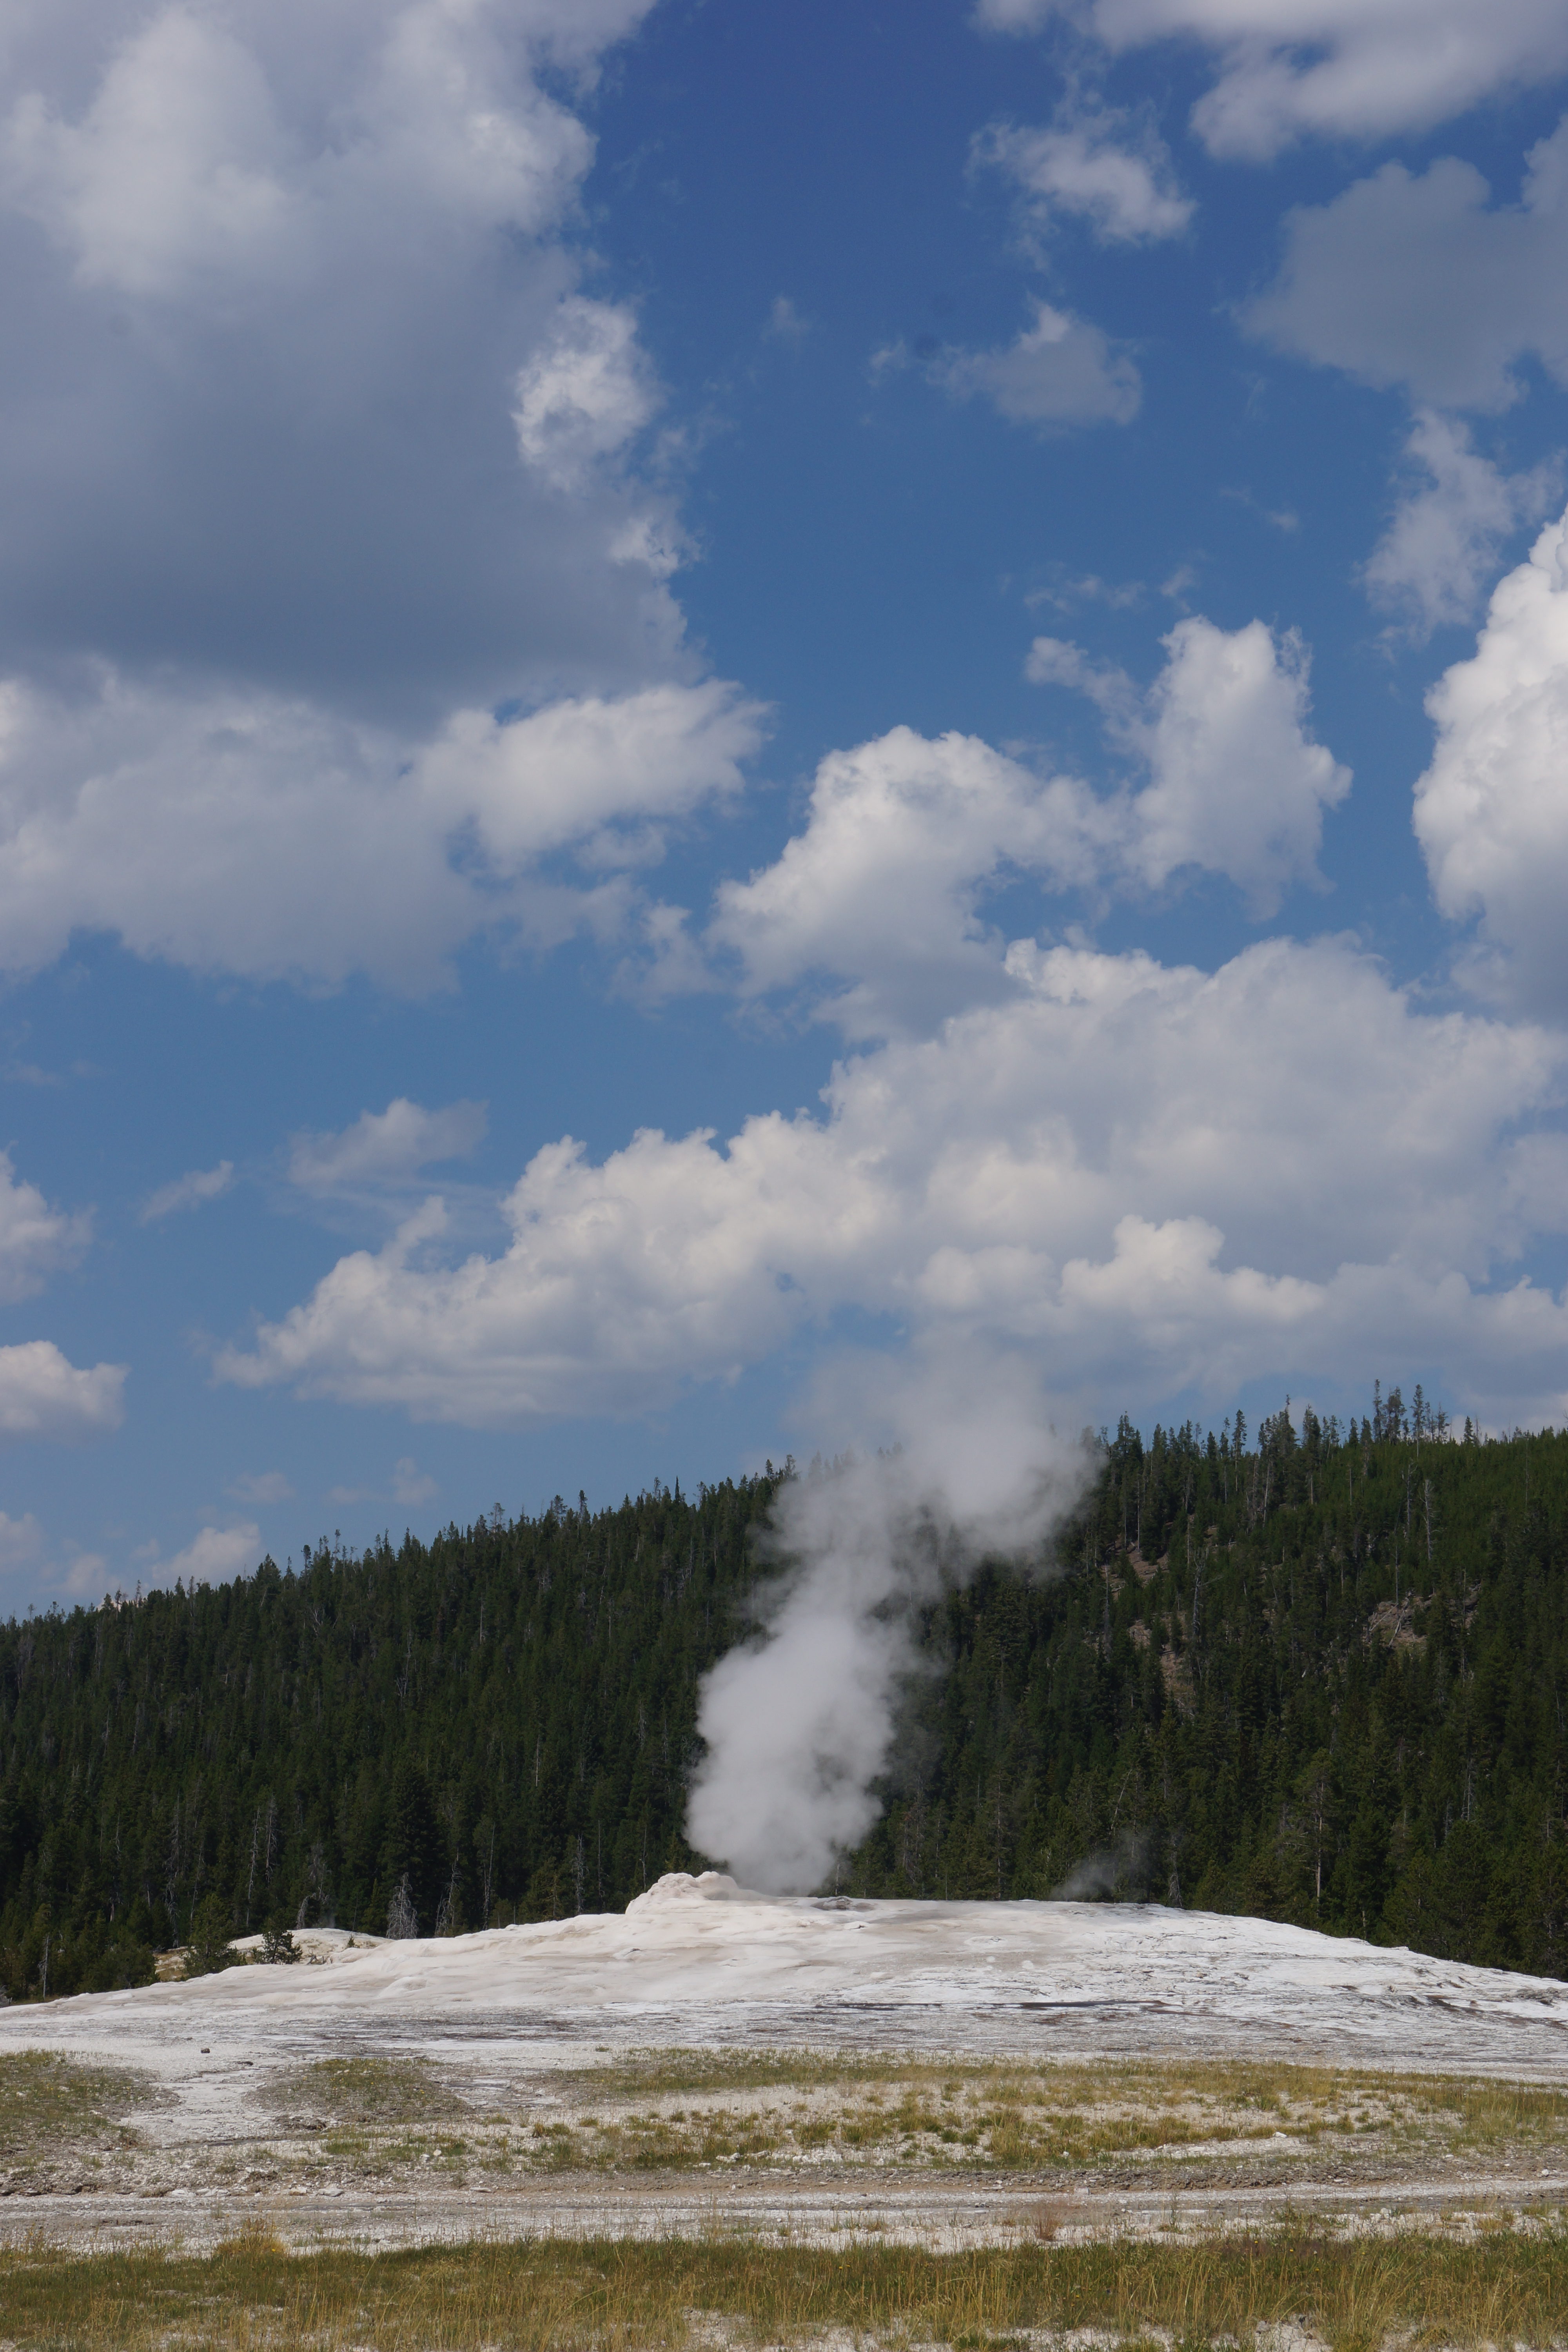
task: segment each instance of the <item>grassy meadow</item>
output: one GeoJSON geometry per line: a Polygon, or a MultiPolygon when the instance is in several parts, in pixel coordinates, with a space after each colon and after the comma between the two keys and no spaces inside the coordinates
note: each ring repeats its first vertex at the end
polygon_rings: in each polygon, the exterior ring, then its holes
{"type": "Polygon", "coordinates": [[[1258,2329],[1291,2320],[1341,2352],[1437,2346],[1547,2346],[1568,2341],[1568,2240],[1559,2217],[1483,2231],[1467,2242],[1424,2232],[1350,2241],[1296,2229],[1185,2242],[1036,2243],[942,2256],[902,2246],[858,2245],[839,2252],[744,2242],[535,2242],[364,2254],[340,2249],[292,2255],[263,2230],[245,2235],[198,2259],[175,2252],[68,2254],[35,2246],[0,2254],[0,2326],[7,2347],[71,2347],[71,2352],[175,2352],[181,2347],[310,2352],[628,2352],[828,2342],[870,2347],[954,2347],[954,2352],[1012,2352],[1066,2330],[1092,2329],[1130,2347],[1248,2345],[1258,2329]]]}

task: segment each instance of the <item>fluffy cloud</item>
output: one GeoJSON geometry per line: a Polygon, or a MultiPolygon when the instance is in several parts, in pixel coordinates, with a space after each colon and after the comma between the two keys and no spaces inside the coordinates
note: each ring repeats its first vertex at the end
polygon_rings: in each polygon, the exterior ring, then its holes
{"type": "Polygon", "coordinates": [[[450,1269],[430,1258],[447,1226],[442,1202],[434,1199],[379,1253],[357,1252],[341,1261],[305,1306],[259,1332],[255,1351],[229,1349],[216,1359],[219,1377],[253,1386],[285,1378],[305,1392],[408,1407],[416,1416],[485,1426],[576,1412],[641,1411],[686,1378],[733,1371],[790,1334],[803,1303],[773,1255],[781,1231],[805,1256],[834,1230],[846,1237],[872,1213],[870,1197],[843,1199],[837,1169],[821,1156],[810,1124],[771,1118],[755,1123],[721,1156],[705,1132],[675,1143],[650,1130],[596,1169],[570,1138],[538,1153],[505,1205],[516,1239],[500,1261],[476,1255],[450,1269]],[[747,1234],[746,1194],[765,1193],[771,1234],[747,1234]]]}
{"type": "MultiPolygon", "coordinates": [[[[519,37],[509,41],[500,11],[484,4],[455,10],[424,0],[385,10],[343,4],[310,13],[307,40],[298,7],[167,5],[148,12],[109,0],[67,2],[9,44],[16,92],[2,149],[6,193],[69,257],[81,284],[169,301],[203,290],[229,296],[310,280],[374,226],[363,216],[378,204],[406,214],[420,205],[476,225],[536,234],[560,214],[592,152],[583,125],[540,89],[531,66],[564,28],[565,8],[511,11],[519,37]],[[61,100],[88,58],[102,64],[100,78],[79,112],[61,100]],[[321,122],[322,99],[341,103],[340,121],[321,122]]],[[[635,4],[577,14],[598,21],[578,56],[624,36],[647,10],[635,4]]]]}
{"type": "Polygon", "coordinates": [[[1185,866],[1226,874],[1246,892],[1256,915],[1273,911],[1291,882],[1315,882],[1323,812],[1343,800],[1352,777],[1308,732],[1308,662],[1299,640],[1289,634],[1278,641],[1260,621],[1229,634],[1197,617],[1182,621],[1165,640],[1168,656],[1140,730],[1152,781],[1133,802],[1134,837],[1127,853],[1132,868],[1152,887],[1162,886],[1185,866]]]}
{"type": "Polygon", "coordinates": [[[0,1348],[0,1440],[40,1439],[68,1441],[99,1434],[118,1427],[123,1417],[123,1389],[127,1368],[102,1362],[88,1370],[73,1367],[53,1342],[37,1340],[0,1348]]]}
{"type": "Polygon", "coordinates": [[[1134,682],[1117,664],[1095,661],[1073,642],[1042,635],[1034,640],[1026,657],[1024,675],[1032,685],[1060,686],[1082,694],[1095,704],[1108,722],[1121,730],[1135,723],[1141,698],[1134,682]]]}
{"type": "Polygon", "coordinates": [[[975,0],[978,23],[998,32],[1032,33],[1059,16],[1081,19],[1113,53],[1179,36],[1217,53],[1219,76],[1194,110],[1194,126],[1215,154],[1262,159],[1300,135],[1367,137],[1429,127],[1501,90],[1526,85],[1568,69],[1568,24],[1555,0],[1505,0],[1479,13],[1469,0],[975,0]]]}
{"type": "Polygon", "coordinates": [[[259,1528],[251,1521],[221,1528],[212,1525],[205,1526],[190,1544],[166,1560],[154,1560],[148,1572],[160,1583],[207,1584],[245,1574],[256,1567],[263,1551],[259,1528]]]}
{"type": "Polygon", "coordinates": [[[537,1153],[506,1205],[513,1239],[502,1255],[441,1264],[438,1203],[381,1251],[343,1257],[302,1305],[219,1360],[223,1378],[494,1425],[575,1412],[654,1410],[689,1381],[726,1377],[845,1309],[898,1317],[913,1334],[1043,1349],[1060,1386],[1127,1381],[1215,1394],[1266,1368],[1296,1379],[1405,1349],[1453,1364],[1471,1397],[1558,1399],[1568,1311],[1531,1286],[1482,1287],[1522,1236],[1511,1134],[1563,1097],[1563,1049],[1544,1033],[1463,1015],[1426,1015],[1350,946],[1268,941],[1209,974],[1135,956],[1015,948],[1010,999],[953,1019],[935,1038],[889,1045],[837,1070],[823,1118],[756,1116],[721,1150],[711,1136],[645,1133],[596,1166],[569,1139],[537,1153]]]}
{"type": "Polygon", "coordinates": [[[226,1159],[210,1170],[190,1171],[157,1189],[146,1201],[141,1212],[141,1223],[149,1223],[174,1213],[197,1207],[228,1191],[234,1180],[234,1165],[226,1159]]]}
{"type": "Polygon", "coordinates": [[[1007,420],[1051,432],[1102,422],[1127,423],[1138,412],[1142,383],[1132,361],[1115,352],[1101,329],[1035,299],[1033,321],[1010,346],[986,351],[948,352],[933,364],[933,373],[953,398],[986,397],[1007,420]]]}
{"type": "Polygon", "coordinates": [[[636,320],[628,309],[573,296],[561,305],[544,344],[518,374],[514,420],[522,457],[558,489],[577,489],[601,461],[618,453],[649,418],[656,405],[648,367],[636,342],[636,320]]]}
{"type": "MultiPolygon", "coordinates": [[[[573,437],[563,367],[576,347],[581,395],[591,404],[637,363],[626,342],[601,355],[597,394],[587,347],[622,333],[622,314],[584,300],[560,238],[593,152],[584,126],[536,78],[548,12],[329,0],[319,5],[139,8],[127,0],[69,0],[10,29],[0,91],[0,246],[15,310],[0,372],[0,473],[10,524],[0,557],[0,635],[53,656],[88,651],[121,664],[172,663],[433,719],[451,705],[532,696],[569,677],[630,679],[679,625],[644,564],[612,558],[647,501],[609,469],[570,500],[519,455],[514,413],[534,372],[558,381],[557,425],[573,437]]],[[[587,11],[605,38],[630,28],[645,8],[587,11]]]]}
{"type": "Polygon", "coordinates": [[[1037,638],[1026,665],[1030,679],[1085,692],[1103,713],[1115,743],[1149,775],[1144,788],[1099,796],[1078,778],[1042,775],[974,738],[952,733],[932,742],[906,728],[821,762],[814,781],[806,825],[772,866],[719,888],[709,945],[738,960],[742,992],[752,996],[808,984],[826,986],[816,1009],[855,1039],[930,1030],[955,1008],[1010,994],[1002,936],[986,918],[986,899],[1023,874],[1058,892],[1147,891],[1194,867],[1223,874],[1242,887],[1256,913],[1272,909],[1289,883],[1316,881],[1323,811],[1342,800],[1351,777],[1308,732],[1307,661],[1300,645],[1255,622],[1231,634],[1192,617],[1165,638],[1166,664],[1147,696],[1121,671],[1057,638],[1037,638]]]}
{"type": "Polygon", "coordinates": [[[1068,110],[1049,129],[998,125],[975,139],[975,161],[1000,168],[1025,196],[1034,218],[1043,226],[1060,214],[1085,218],[1098,237],[1107,243],[1156,242],[1183,233],[1194,208],[1176,185],[1168,151],[1155,134],[1119,113],[1068,110]]]}
{"type": "Polygon", "coordinates": [[[405,1097],[395,1098],[382,1114],[365,1112],[345,1130],[327,1134],[302,1134],[293,1138],[289,1171],[290,1182],[310,1192],[321,1193],[405,1181],[423,1166],[466,1156],[478,1148],[488,1129],[487,1108],[481,1103],[462,1100],[431,1112],[405,1097]]]}
{"type": "Polygon", "coordinates": [[[1558,294],[1568,265],[1568,120],[1531,152],[1519,205],[1493,205],[1487,182],[1468,162],[1442,158],[1419,175],[1392,162],[1324,206],[1298,208],[1287,216],[1284,260],[1277,282],[1244,313],[1250,330],[1281,350],[1342,369],[1374,385],[1404,385],[1416,400],[1437,406],[1500,409],[1515,397],[1514,364],[1531,354],[1560,382],[1568,383],[1568,318],[1558,294]]]}
{"type": "Polygon", "coordinates": [[[272,277],[300,265],[299,245],[308,232],[298,194],[287,185],[286,142],[264,74],[251,51],[222,27],[185,9],[172,6],[153,16],[111,54],[92,100],[76,121],[64,119],[37,88],[17,96],[5,126],[3,152],[5,192],[69,257],[81,285],[167,300],[214,278],[272,277]]]}
{"type": "Polygon", "coordinates": [[[90,1237],[91,1221],[87,1214],[69,1215],[51,1206],[36,1186],[16,1177],[9,1151],[0,1150],[0,1300],[14,1301],[35,1294],[54,1272],[77,1264],[90,1237]]]}
{"type": "Polygon", "coordinates": [[[444,958],[468,937],[500,921],[570,929],[574,920],[611,920],[626,898],[605,891],[605,874],[658,856],[662,825],[740,789],[739,764],[760,741],[760,714],[726,686],[661,684],[616,698],[574,697],[502,724],[488,711],[460,710],[424,742],[250,688],[181,695],[100,670],[74,694],[8,685],[0,694],[0,964],[17,971],[48,963],[78,928],[114,932],[132,950],[207,971],[335,982],[359,969],[398,989],[427,988],[440,978],[444,958]],[[597,897],[541,891],[530,873],[560,851],[585,860],[597,897]]]}
{"type": "MultiPolygon", "coordinates": [[[[54,1342],[37,1340],[0,1348],[0,1440],[72,1440],[116,1428],[121,1422],[125,1367],[102,1363],[87,1370],[72,1366],[54,1342]]],[[[90,1217],[68,1214],[51,1206],[37,1187],[16,1177],[9,1152],[0,1150],[0,1300],[16,1301],[37,1293],[53,1273],[77,1264],[90,1237],[90,1217]]]]}
{"type": "Polygon", "coordinates": [[[1428,635],[1435,627],[1472,620],[1504,543],[1515,528],[1542,520],[1559,481],[1561,467],[1547,464],[1511,478],[1475,451],[1462,422],[1428,411],[1416,415],[1405,454],[1423,478],[1407,488],[1363,573],[1373,601],[1403,615],[1411,635],[1428,635]]]}
{"type": "Polygon", "coordinates": [[[1415,823],[1438,905],[1455,919],[1479,914],[1481,950],[1471,964],[1472,977],[1504,996],[1562,1019],[1568,1012],[1568,943],[1563,918],[1568,893],[1568,515],[1542,530],[1528,558],[1496,587],[1474,656],[1451,666],[1427,698],[1438,733],[1433,761],[1415,788],[1415,823]]]}
{"type": "Polygon", "coordinates": [[[952,733],[932,741],[901,727],[879,740],[823,760],[814,781],[807,824],[773,865],[743,882],[721,885],[710,940],[740,960],[746,992],[763,993],[819,977],[850,978],[853,985],[832,995],[824,1009],[851,1036],[931,1027],[956,1004],[1009,993],[1000,940],[981,918],[982,893],[1010,868],[1039,875],[1058,888],[1092,887],[1116,847],[1118,814],[1072,778],[1039,776],[976,739],[952,733]]]}
{"type": "MultiPolygon", "coordinates": [[[[47,961],[79,926],[200,969],[331,983],[361,968],[395,986],[428,986],[452,947],[495,919],[560,937],[584,912],[548,889],[496,894],[542,856],[582,847],[598,870],[658,856],[658,823],[734,785],[734,761],[757,736],[728,689],[699,684],[667,581],[681,542],[668,494],[627,468],[627,451],[659,398],[631,312],[588,291],[572,231],[593,144],[562,75],[590,80],[602,50],[637,27],[651,0],[503,0],[134,5],[134,0],[64,0],[8,25],[0,66],[0,256],[10,307],[0,365],[0,929],[10,970],[47,961]]],[[[613,928],[637,892],[599,883],[587,919],[613,928]]]]}
{"type": "Polygon", "coordinates": [[[475,711],[459,712],[418,760],[416,787],[448,835],[462,826],[498,874],[510,873],[564,847],[598,869],[639,863],[658,855],[658,822],[685,817],[707,802],[740,793],[740,762],[755,751],[762,739],[763,711],[727,684],[710,681],[700,686],[661,684],[621,698],[584,698],[548,705],[524,719],[502,722],[475,711]]]}

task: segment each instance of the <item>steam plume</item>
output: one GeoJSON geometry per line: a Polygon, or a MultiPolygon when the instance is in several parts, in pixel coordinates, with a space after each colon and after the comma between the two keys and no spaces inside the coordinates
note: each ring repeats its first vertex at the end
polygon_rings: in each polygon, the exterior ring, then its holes
{"type": "Polygon", "coordinates": [[[703,1681],[697,1724],[710,1751],[692,1780],[687,1833],[698,1850],[725,1863],[742,1883],[767,1892],[807,1891],[821,1883],[839,1853],[858,1844],[878,1817],[871,1784],[889,1760],[900,1682],[916,1666],[912,1612],[994,1558],[1030,1563],[1085,1486],[1089,1467],[1083,1445],[1063,1442],[1047,1425],[1037,1384],[1024,1366],[993,1360],[982,1370],[960,1363],[907,1386],[887,1402],[888,1416],[901,1441],[898,1450],[852,1458],[822,1477],[791,1482],[780,1491],[764,1552],[780,1570],[756,1601],[757,1634],[723,1656],[703,1681]]]}

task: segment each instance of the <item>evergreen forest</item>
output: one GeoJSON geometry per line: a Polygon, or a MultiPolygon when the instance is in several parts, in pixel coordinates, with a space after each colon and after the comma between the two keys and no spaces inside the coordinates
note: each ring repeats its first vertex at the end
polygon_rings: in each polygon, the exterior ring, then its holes
{"type": "MultiPolygon", "coordinates": [[[[1568,1432],[1488,1437],[1379,1388],[1371,1416],[1344,1425],[1286,1407],[1259,1425],[1102,1432],[1080,1508],[1029,1571],[994,1565],[923,1612],[918,1633],[930,1670],[912,1678],[879,1827],[837,1874],[842,1892],[900,1896],[1106,1896],[1255,1914],[1461,1958],[1568,1977],[1568,1432]]],[[[0,1625],[0,1983],[14,2000],[140,1982],[216,1903],[234,1934],[321,1922],[429,1934],[622,1906],[668,1868],[702,1868],[681,1828],[700,1675],[745,1631],[764,1566],[756,1543],[779,1486],[793,1465],[686,1495],[660,1486],[600,1513],[565,1505],[351,1554],[335,1541],[224,1585],[153,1592],[0,1625]]]]}

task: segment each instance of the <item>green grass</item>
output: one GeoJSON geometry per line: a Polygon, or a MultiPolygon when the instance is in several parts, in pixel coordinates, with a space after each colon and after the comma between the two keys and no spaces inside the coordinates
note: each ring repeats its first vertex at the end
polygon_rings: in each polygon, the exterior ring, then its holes
{"type": "Polygon", "coordinates": [[[1135,2346],[1157,2330],[1194,2350],[1226,2337],[1245,2347],[1259,2324],[1299,2315],[1338,2352],[1373,2352],[1380,2346],[1561,2345],[1568,2309],[1568,2239],[1559,2220],[1524,2233],[1494,2230],[1468,2244],[1425,2233],[1356,2242],[1295,2231],[1172,2243],[1129,2242],[982,2250],[944,2256],[891,2245],[858,2245],[840,2253],[738,2242],[563,2242],[468,2245],[370,2256],[336,2249],[291,2257],[263,2232],[235,2241],[205,2258],[155,2253],[68,2255],[34,2248],[0,2254],[0,2323],[8,2345],[104,2352],[298,2347],[310,2352],[653,2352],[653,2347],[801,2341],[846,2331],[864,2346],[932,2344],[994,2352],[1039,2328],[1104,2327],[1135,2346]]]}

